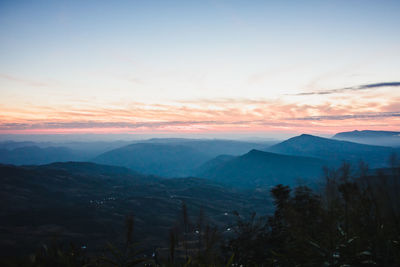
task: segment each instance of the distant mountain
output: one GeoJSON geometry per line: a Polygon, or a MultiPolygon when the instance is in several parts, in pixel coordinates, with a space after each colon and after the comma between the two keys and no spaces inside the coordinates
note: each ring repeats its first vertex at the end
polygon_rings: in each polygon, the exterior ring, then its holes
{"type": "Polygon", "coordinates": [[[370,165],[370,167],[374,168],[387,166],[388,161],[391,154],[397,151],[392,148],[380,146],[375,146],[355,143],[353,142],[343,141],[304,134],[299,136],[291,138],[285,141],[268,148],[267,151],[289,155],[314,157],[323,159],[337,165],[343,161],[347,161],[354,164],[358,164],[362,160],[370,165]]]}
{"type": "Polygon", "coordinates": [[[16,149],[14,148],[25,147],[38,146],[35,142],[27,141],[20,142],[10,141],[3,141],[1,142],[0,143],[0,149],[4,149],[11,150],[16,149]]]}
{"type": "Polygon", "coordinates": [[[127,167],[144,174],[151,174],[168,177],[184,177],[191,173],[191,171],[207,161],[210,157],[195,149],[187,146],[171,144],[145,143],[136,143],[138,144],[133,144],[109,151],[98,156],[92,161],[97,163],[127,167]]]}
{"type": "Polygon", "coordinates": [[[210,170],[215,168],[226,162],[235,158],[237,156],[229,155],[220,155],[206,162],[199,167],[197,169],[193,170],[193,175],[196,176],[199,174],[202,174],[209,171],[210,170]]]}
{"type": "Polygon", "coordinates": [[[72,161],[81,159],[80,155],[69,149],[64,147],[50,147],[42,148],[35,146],[25,146],[21,147],[17,147],[13,149],[0,149],[0,163],[7,164],[23,165],[38,164],[45,164],[58,161],[72,161]]]}
{"type": "Polygon", "coordinates": [[[322,168],[328,163],[319,159],[308,157],[291,156],[278,154],[256,150],[252,150],[244,155],[232,158],[215,159],[214,161],[206,163],[210,168],[202,167],[197,175],[201,177],[207,178],[237,187],[244,187],[248,188],[261,186],[272,186],[280,183],[292,185],[301,180],[307,181],[314,180],[322,175],[322,168]]]}
{"type": "Polygon", "coordinates": [[[336,138],[376,138],[385,137],[400,136],[400,132],[388,131],[380,131],[364,130],[360,131],[356,130],[354,131],[346,132],[342,132],[338,133],[333,137],[336,138]]]}
{"type": "Polygon", "coordinates": [[[171,145],[172,144],[185,146],[196,150],[212,158],[213,158],[219,155],[241,155],[248,152],[252,149],[260,149],[278,143],[274,141],[254,142],[249,142],[232,140],[212,139],[195,139],[173,138],[155,138],[147,140],[141,142],[144,143],[167,144],[171,145]]]}
{"type": "Polygon", "coordinates": [[[350,132],[341,132],[334,135],[333,138],[335,139],[351,141],[365,144],[376,145],[387,146],[400,147],[400,132],[390,131],[377,131],[367,130],[359,131],[355,130],[350,132]]]}
{"type": "Polygon", "coordinates": [[[85,245],[89,251],[105,248],[106,242],[117,240],[125,235],[124,224],[125,216],[134,214],[135,218],[134,231],[134,238],[140,241],[140,245],[157,244],[166,246],[169,229],[179,224],[182,202],[186,203],[191,221],[195,223],[201,206],[204,210],[206,220],[212,224],[222,227],[233,220],[232,210],[236,210],[242,214],[252,211],[265,215],[268,210],[268,193],[255,191],[241,192],[205,179],[191,178],[165,179],[137,174],[125,168],[99,165],[91,163],[68,162],[39,166],[24,166],[0,165],[0,199],[1,203],[0,222],[0,256],[12,253],[23,254],[31,252],[39,245],[56,239],[67,244],[71,241],[78,246],[85,245]]]}
{"type": "MultiPolygon", "coordinates": [[[[128,145],[141,143],[152,144],[178,146],[184,146],[190,149],[195,150],[205,156],[208,160],[222,154],[240,155],[247,152],[252,149],[260,149],[275,143],[266,141],[259,143],[229,140],[211,139],[196,139],[174,138],[156,138],[139,141],[81,141],[74,142],[70,141],[60,142],[42,142],[20,141],[4,141],[0,142],[0,163],[21,165],[30,164],[45,164],[58,161],[89,161],[102,154],[128,145]]],[[[182,177],[182,173],[189,174],[185,169],[184,172],[179,171],[175,171],[171,174],[177,174],[182,177]]]]}
{"type": "MultiPolygon", "coordinates": [[[[17,148],[30,147],[38,147],[43,149],[53,147],[60,147],[65,148],[79,157],[79,160],[82,160],[86,161],[102,153],[109,151],[109,150],[118,148],[133,143],[128,141],[80,141],[72,142],[74,141],[56,142],[43,142],[21,141],[2,141],[0,144],[0,150],[3,149],[12,150],[17,148]]],[[[74,159],[71,158],[70,160],[78,160],[76,156],[74,159]]]]}

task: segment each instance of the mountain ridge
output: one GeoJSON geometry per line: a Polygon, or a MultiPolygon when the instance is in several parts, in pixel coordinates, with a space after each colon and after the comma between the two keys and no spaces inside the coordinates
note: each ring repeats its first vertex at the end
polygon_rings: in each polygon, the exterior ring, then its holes
{"type": "Polygon", "coordinates": [[[320,159],[309,157],[305,157],[285,155],[253,149],[243,155],[233,158],[210,167],[209,169],[197,174],[199,176],[228,184],[232,186],[241,187],[262,187],[274,185],[281,183],[284,184],[294,184],[298,178],[306,178],[307,181],[315,180],[322,175],[322,167],[328,165],[328,163],[320,159]]]}
{"type": "Polygon", "coordinates": [[[383,146],[370,145],[341,140],[327,138],[306,134],[302,134],[302,135],[294,137],[272,146],[266,149],[266,151],[297,156],[309,156],[329,160],[336,164],[341,164],[344,160],[357,165],[361,160],[367,163],[372,167],[385,167],[391,154],[397,151],[392,148],[383,146]]]}
{"type": "Polygon", "coordinates": [[[364,130],[360,131],[356,130],[354,131],[344,132],[340,132],[336,134],[332,137],[333,139],[350,141],[364,144],[375,145],[387,146],[394,147],[400,147],[400,132],[394,131],[384,131],[364,130]]]}
{"type": "Polygon", "coordinates": [[[139,143],[135,143],[106,152],[93,159],[92,162],[111,165],[127,167],[141,173],[158,175],[166,177],[181,177],[189,175],[190,171],[207,161],[208,157],[202,153],[192,148],[181,145],[171,144],[139,143]]]}

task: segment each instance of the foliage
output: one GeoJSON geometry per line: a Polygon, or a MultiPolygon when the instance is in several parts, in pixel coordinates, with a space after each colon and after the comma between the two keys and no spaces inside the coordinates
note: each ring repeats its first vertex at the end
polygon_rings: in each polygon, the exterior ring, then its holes
{"type": "Polygon", "coordinates": [[[266,222],[257,222],[254,215],[247,223],[238,219],[236,237],[229,242],[228,250],[235,253],[235,262],[249,266],[269,265],[274,266],[400,266],[400,248],[399,244],[400,232],[399,226],[400,210],[400,177],[397,165],[393,166],[391,170],[381,171],[372,176],[363,163],[360,166],[359,175],[354,176],[349,165],[345,163],[338,169],[329,169],[325,170],[326,183],[321,191],[316,192],[305,186],[299,186],[292,190],[288,186],[278,185],[271,189],[271,194],[276,208],[274,214],[268,218],[266,222]]]}
{"type": "Polygon", "coordinates": [[[84,249],[72,246],[64,247],[55,242],[49,246],[43,245],[36,253],[22,260],[16,261],[0,262],[5,266],[168,266],[400,266],[400,166],[399,161],[394,155],[390,160],[392,168],[382,169],[375,173],[368,170],[366,164],[361,163],[356,173],[346,162],[339,169],[325,169],[325,183],[318,191],[305,186],[291,187],[278,184],[270,190],[275,208],[274,213],[267,216],[258,216],[254,213],[247,217],[235,212],[236,223],[228,228],[221,229],[212,224],[200,207],[198,217],[189,214],[192,207],[183,201],[174,226],[170,228],[168,236],[169,244],[154,251],[152,259],[146,258],[133,237],[134,229],[134,216],[128,216],[125,223],[126,233],[124,242],[109,244],[102,255],[86,255],[84,249]]]}

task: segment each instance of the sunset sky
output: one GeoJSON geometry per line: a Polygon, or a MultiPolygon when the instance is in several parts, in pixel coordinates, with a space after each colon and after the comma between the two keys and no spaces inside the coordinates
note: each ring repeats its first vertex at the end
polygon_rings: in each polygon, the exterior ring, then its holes
{"type": "Polygon", "coordinates": [[[400,1],[369,1],[365,0],[325,1],[165,1],[0,1],[0,134],[69,134],[84,133],[119,134],[238,134],[277,137],[281,135],[304,133],[319,134],[332,134],[341,131],[370,129],[381,130],[400,130],[400,1]]]}

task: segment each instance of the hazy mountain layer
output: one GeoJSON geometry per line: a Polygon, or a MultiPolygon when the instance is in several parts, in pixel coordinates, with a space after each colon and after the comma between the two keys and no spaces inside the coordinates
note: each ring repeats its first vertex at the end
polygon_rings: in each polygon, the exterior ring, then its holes
{"type": "Polygon", "coordinates": [[[50,147],[42,148],[35,146],[28,146],[24,147],[18,147],[11,149],[0,149],[0,163],[7,164],[24,165],[28,165],[32,164],[34,165],[41,164],[45,164],[57,161],[64,161],[81,160],[82,158],[80,154],[67,148],[63,147],[50,147]]]}
{"type": "Polygon", "coordinates": [[[208,171],[218,167],[219,166],[224,163],[235,158],[236,158],[236,156],[230,155],[220,155],[206,162],[199,167],[193,171],[193,175],[196,176],[201,175],[208,172],[208,171]]]}
{"type": "MultiPolygon", "coordinates": [[[[265,147],[267,145],[273,144],[273,142],[262,142],[258,143],[238,141],[226,140],[187,139],[183,138],[156,138],[140,141],[99,141],[87,142],[83,141],[75,142],[68,141],[64,142],[24,142],[6,141],[0,142],[0,163],[21,165],[36,164],[46,164],[59,161],[89,161],[100,155],[128,145],[144,143],[148,144],[178,146],[184,146],[193,155],[186,159],[188,162],[187,168],[178,162],[173,162],[174,167],[163,167],[165,159],[160,157],[158,162],[160,166],[156,167],[155,166],[139,168],[142,172],[149,173],[153,173],[155,169],[159,169],[154,174],[170,176],[184,176],[192,172],[192,168],[197,167],[196,163],[192,166],[191,161],[197,162],[199,154],[207,160],[222,154],[242,155],[252,149],[265,147]]],[[[136,161],[137,164],[122,164],[122,166],[135,167],[146,165],[136,161]]],[[[119,161],[110,161],[110,163],[120,165],[119,161]]],[[[200,164],[204,162],[200,160],[200,164]]],[[[181,152],[186,155],[185,152],[181,152]]]]}
{"type": "Polygon", "coordinates": [[[327,162],[315,158],[283,155],[255,150],[253,150],[244,155],[232,158],[215,159],[205,164],[199,171],[198,176],[211,179],[216,181],[221,182],[237,187],[254,187],[275,185],[280,183],[285,184],[294,184],[301,181],[309,182],[321,177],[323,166],[327,165],[327,162]]]}
{"type": "MultiPolygon", "coordinates": [[[[62,147],[67,149],[71,152],[78,156],[73,159],[68,160],[88,160],[110,150],[118,148],[133,143],[128,141],[76,141],[54,142],[40,142],[24,141],[20,142],[16,141],[4,141],[0,143],[0,149],[4,149],[11,150],[18,148],[27,147],[38,147],[43,149],[48,148],[62,147]]],[[[56,158],[53,162],[58,160],[56,158]]]]}
{"type": "Polygon", "coordinates": [[[261,149],[266,147],[278,143],[275,141],[251,142],[229,140],[225,140],[217,139],[213,140],[201,139],[194,139],[172,138],[168,138],[164,139],[150,139],[144,142],[148,143],[152,143],[171,144],[180,145],[193,148],[202,153],[212,158],[222,154],[229,155],[241,155],[253,149],[261,149]]]}
{"type": "Polygon", "coordinates": [[[209,159],[208,156],[192,148],[180,145],[170,144],[139,143],[122,147],[102,154],[94,159],[93,161],[97,163],[121,166],[128,167],[141,173],[152,174],[169,177],[181,177],[186,176],[194,169],[209,159]]]}
{"type": "Polygon", "coordinates": [[[400,147],[400,132],[386,131],[377,131],[367,130],[359,131],[355,131],[347,132],[340,132],[333,136],[334,139],[344,140],[361,143],[365,144],[387,146],[400,147]]]}
{"type": "Polygon", "coordinates": [[[299,136],[291,138],[285,141],[275,145],[267,149],[268,151],[282,154],[300,156],[307,156],[320,158],[335,164],[341,164],[342,161],[347,161],[354,164],[359,164],[360,160],[361,160],[369,164],[371,168],[384,167],[388,164],[390,155],[397,150],[388,147],[368,145],[345,141],[336,140],[303,134],[299,136]]]}

